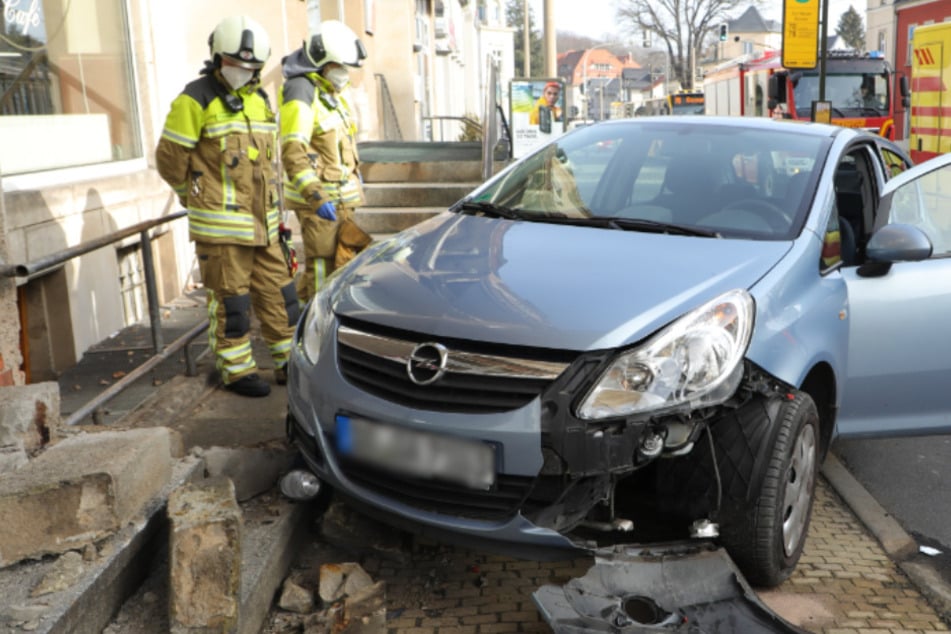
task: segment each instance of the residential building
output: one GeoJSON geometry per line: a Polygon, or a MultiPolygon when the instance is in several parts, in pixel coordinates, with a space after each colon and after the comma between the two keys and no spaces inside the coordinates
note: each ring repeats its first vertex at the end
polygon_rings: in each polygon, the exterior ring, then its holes
{"type": "Polygon", "coordinates": [[[621,98],[626,100],[626,96],[622,94],[622,84],[620,80],[625,69],[637,69],[641,67],[629,54],[617,55],[606,48],[595,48],[572,50],[559,54],[557,60],[558,75],[565,79],[567,89],[566,104],[572,117],[600,120],[608,117],[611,102],[621,98]]]}
{"type": "MultiPolygon", "coordinates": [[[[325,19],[342,19],[363,39],[369,54],[365,67],[351,72],[351,96],[357,110],[361,141],[388,138],[392,129],[401,140],[426,140],[434,137],[434,120],[469,113],[482,117],[487,90],[487,59],[497,60],[503,69],[513,67],[512,31],[504,26],[503,0],[204,0],[6,0],[0,20],[0,202],[0,379],[12,368],[15,384],[51,379],[78,359],[89,347],[148,315],[139,233],[66,262],[18,276],[16,266],[47,262],[57,253],[180,210],[179,201],[154,170],[154,151],[170,104],[187,82],[195,78],[208,56],[208,35],[225,15],[247,14],[262,24],[271,36],[272,57],[262,71],[263,85],[274,106],[281,81],[280,58],[303,44],[312,28],[325,19]]],[[[184,219],[158,226],[151,234],[159,302],[167,302],[199,279],[184,219]]]]}

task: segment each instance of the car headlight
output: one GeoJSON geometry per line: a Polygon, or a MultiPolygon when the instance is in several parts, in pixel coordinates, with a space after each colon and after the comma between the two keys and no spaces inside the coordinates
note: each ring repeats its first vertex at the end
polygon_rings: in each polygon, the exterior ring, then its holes
{"type": "Polygon", "coordinates": [[[578,412],[579,418],[588,420],[608,418],[677,408],[686,405],[697,407],[715,405],[731,397],[741,382],[743,370],[742,361],[752,333],[754,310],[752,297],[743,289],[728,292],[683,316],[662,330],[643,345],[619,355],[609,366],[583,400],[578,412]]]}
{"type": "Polygon", "coordinates": [[[306,359],[312,364],[316,364],[324,337],[328,334],[331,328],[333,315],[331,298],[335,285],[331,285],[318,292],[308,308],[304,321],[304,325],[300,339],[300,347],[306,359]]]}

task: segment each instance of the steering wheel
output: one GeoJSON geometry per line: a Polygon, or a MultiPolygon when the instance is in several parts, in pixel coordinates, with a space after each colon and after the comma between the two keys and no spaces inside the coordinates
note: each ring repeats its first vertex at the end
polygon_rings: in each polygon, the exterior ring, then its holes
{"type": "Polygon", "coordinates": [[[741,210],[756,214],[770,226],[770,228],[779,233],[784,233],[789,230],[792,220],[784,210],[772,202],[758,198],[747,198],[730,202],[726,205],[717,213],[722,214],[737,210],[741,210]]]}

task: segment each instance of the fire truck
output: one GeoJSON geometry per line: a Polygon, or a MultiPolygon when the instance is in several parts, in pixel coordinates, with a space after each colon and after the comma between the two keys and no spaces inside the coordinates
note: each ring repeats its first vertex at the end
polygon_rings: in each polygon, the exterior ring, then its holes
{"type": "MultiPolygon", "coordinates": [[[[779,51],[769,51],[757,58],[739,58],[711,70],[704,78],[705,114],[744,116],[766,116],[811,121],[813,102],[819,99],[819,69],[784,69],[779,51]]],[[[847,127],[862,128],[894,140],[894,115],[896,106],[907,101],[907,80],[896,81],[896,73],[878,52],[865,54],[829,52],[826,61],[825,98],[831,105],[832,123],[847,127]]]]}
{"type": "Polygon", "coordinates": [[[912,159],[917,163],[951,150],[951,72],[951,23],[943,22],[915,27],[912,35],[911,102],[909,149],[912,159]]]}

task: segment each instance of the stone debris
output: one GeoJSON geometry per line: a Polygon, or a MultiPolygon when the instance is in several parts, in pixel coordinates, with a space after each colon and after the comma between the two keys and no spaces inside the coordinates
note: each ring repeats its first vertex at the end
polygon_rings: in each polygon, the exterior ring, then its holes
{"type": "Polygon", "coordinates": [[[386,586],[385,581],[375,581],[357,562],[325,563],[319,566],[318,592],[320,606],[312,604],[305,611],[306,599],[314,596],[306,587],[307,582],[302,578],[287,577],[278,604],[282,611],[276,615],[265,632],[303,632],[307,634],[381,634],[387,632],[386,586]]]}
{"type": "Polygon", "coordinates": [[[307,614],[313,612],[315,607],[314,595],[311,591],[303,587],[289,578],[284,581],[278,602],[278,606],[284,610],[300,614],[307,614]]]}
{"type": "Polygon", "coordinates": [[[85,570],[83,555],[76,551],[68,551],[57,558],[53,567],[31,591],[31,597],[37,597],[63,591],[77,583],[81,578],[85,570]]]}

